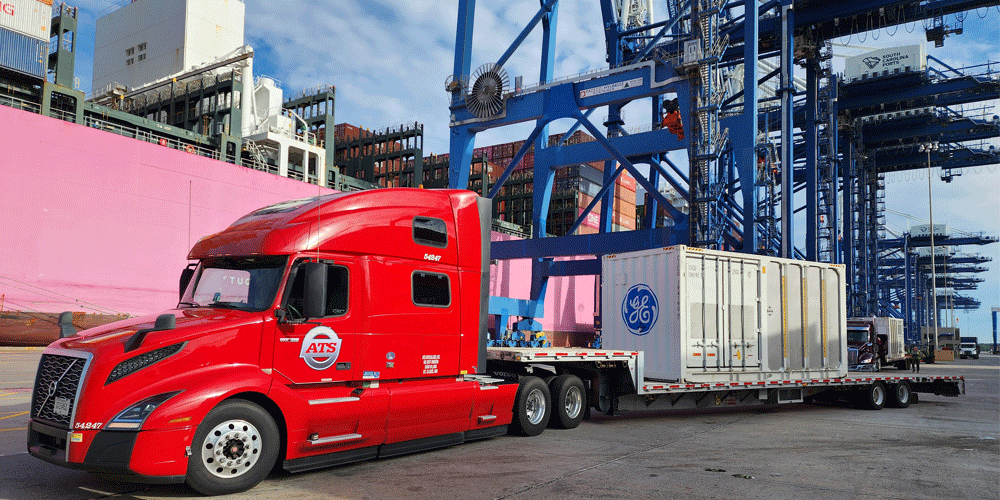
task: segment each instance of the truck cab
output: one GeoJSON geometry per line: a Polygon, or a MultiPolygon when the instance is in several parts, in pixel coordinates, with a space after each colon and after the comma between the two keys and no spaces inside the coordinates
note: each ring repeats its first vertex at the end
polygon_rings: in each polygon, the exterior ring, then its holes
{"type": "Polygon", "coordinates": [[[848,371],[879,371],[881,367],[881,351],[879,341],[874,329],[874,325],[860,322],[848,322],[847,331],[848,359],[848,371]]]}
{"type": "Polygon", "coordinates": [[[979,351],[978,342],[967,342],[963,341],[960,345],[960,358],[963,359],[970,357],[974,359],[979,359],[979,351]]]}
{"type": "Polygon", "coordinates": [[[203,494],[240,492],[258,483],[279,459],[286,470],[295,471],[452,445],[505,433],[511,421],[517,382],[485,376],[490,220],[490,202],[468,191],[389,189],[293,200],[259,209],[194,245],[187,258],[195,263],[183,272],[178,306],[159,315],[129,319],[78,333],[71,329],[43,353],[35,383],[27,445],[31,455],[55,464],[127,481],[161,483],[186,482],[203,494]]]}

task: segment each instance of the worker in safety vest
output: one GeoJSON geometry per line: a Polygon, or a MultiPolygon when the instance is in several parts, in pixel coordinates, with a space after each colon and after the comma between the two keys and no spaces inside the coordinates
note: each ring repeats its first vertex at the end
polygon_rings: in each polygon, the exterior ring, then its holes
{"type": "Polygon", "coordinates": [[[683,125],[679,108],[678,100],[675,98],[663,101],[663,117],[660,125],[676,135],[681,140],[685,139],[683,125]]]}
{"type": "Polygon", "coordinates": [[[911,364],[911,371],[919,373],[920,361],[923,355],[918,346],[914,345],[911,350],[910,356],[909,356],[911,364]]]}

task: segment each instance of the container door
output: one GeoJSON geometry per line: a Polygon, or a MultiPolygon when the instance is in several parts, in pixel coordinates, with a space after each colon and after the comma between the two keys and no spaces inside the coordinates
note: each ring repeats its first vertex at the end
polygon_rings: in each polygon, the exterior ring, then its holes
{"type": "Polygon", "coordinates": [[[720,302],[721,288],[719,283],[720,273],[718,260],[701,254],[687,255],[686,268],[690,308],[689,315],[688,367],[694,369],[701,368],[707,371],[716,371],[722,366],[720,362],[726,343],[721,334],[721,319],[722,310],[720,302]]]}
{"type": "Polygon", "coordinates": [[[727,297],[728,324],[727,328],[729,344],[728,361],[731,368],[760,368],[759,341],[761,333],[760,314],[760,292],[759,267],[758,262],[737,260],[728,262],[729,270],[727,297]]]}

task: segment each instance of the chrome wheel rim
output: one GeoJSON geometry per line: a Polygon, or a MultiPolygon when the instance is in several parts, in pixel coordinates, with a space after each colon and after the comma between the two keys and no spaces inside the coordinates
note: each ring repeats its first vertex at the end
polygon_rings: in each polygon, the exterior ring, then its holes
{"type": "Polygon", "coordinates": [[[583,399],[582,394],[579,388],[575,386],[571,386],[567,391],[564,403],[565,414],[570,418],[574,419],[579,415],[583,405],[582,401],[583,399]]]}
{"type": "Polygon", "coordinates": [[[900,403],[907,403],[910,397],[910,392],[908,386],[904,384],[899,384],[897,391],[897,397],[900,403]]]}
{"type": "Polygon", "coordinates": [[[201,447],[202,465],[215,476],[222,478],[235,478],[249,471],[259,459],[262,445],[262,440],[258,429],[246,420],[235,419],[223,422],[212,429],[207,435],[201,447]]]}
{"type": "Polygon", "coordinates": [[[877,385],[873,388],[872,397],[873,404],[880,405],[884,402],[884,392],[882,387],[877,385]]]}
{"type": "Polygon", "coordinates": [[[535,389],[528,394],[525,407],[528,420],[532,425],[536,425],[540,423],[545,415],[546,407],[545,397],[541,390],[535,389]]]}

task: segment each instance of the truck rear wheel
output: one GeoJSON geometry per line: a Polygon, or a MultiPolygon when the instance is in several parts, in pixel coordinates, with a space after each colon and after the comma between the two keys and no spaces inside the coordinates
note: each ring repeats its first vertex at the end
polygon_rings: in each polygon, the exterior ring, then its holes
{"type": "Polygon", "coordinates": [[[877,381],[859,391],[858,397],[860,405],[866,409],[879,410],[885,406],[886,400],[886,388],[884,382],[877,381]]]}
{"type": "Polygon", "coordinates": [[[889,398],[889,406],[896,408],[907,408],[911,403],[912,392],[908,382],[903,381],[891,387],[889,398]]]}
{"type": "Polygon", "coordinates": [[[535,436],[541,434],[549,422],[551,411],[551,400],[549,388],[541,378],[531,376],[521,377],[515,400],[511,430],[514,433],[526,436],[535,436]]]}
{"type": "Polygon", "coordinates": [[[554,428],[570,429],[577,427],[584,418],[584,411],[587,406],[585,392],[583,383],[579,377],[569,374],[565,374],[553,378],[549,383],[550,394],[553,402],[553,414],[548,424],[554,428]]]}
{"type": "Polygon", "coordinates": [[[198,428],[192,444],[192,454],[189,458],[186,482],[195,490],[206,495],[218,495],[242,492],[254,487],[266,477],[276,462],[280,441],[278,428],[271,416],[258,405],[245,401],[225,401],[210,411],[198,428]]]}

